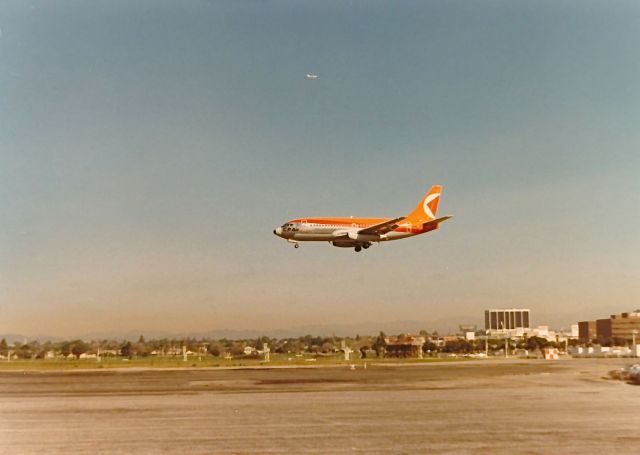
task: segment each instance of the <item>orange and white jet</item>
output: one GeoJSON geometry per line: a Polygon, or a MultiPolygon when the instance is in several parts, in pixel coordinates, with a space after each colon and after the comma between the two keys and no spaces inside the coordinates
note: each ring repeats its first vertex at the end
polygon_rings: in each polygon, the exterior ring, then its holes
{"type": "Polygon", "coordinates": [[[309,241],[326,241],[337,247],[354,248],[356,252],[369,248],[374,242],[397,240],[429,232],[438,228],[439,224],[452,217],[448,216],[436,218],[437,209],[442,191],[442,186],[436,185],[431,187],[415,209],[407,216],[395,218],[363,218],[346,217],[339,218],[329,217],[300,218],[291,220],[274,230],[274,234],[294,244],[295,248],[300,247],[298,242],[309,241]]]}

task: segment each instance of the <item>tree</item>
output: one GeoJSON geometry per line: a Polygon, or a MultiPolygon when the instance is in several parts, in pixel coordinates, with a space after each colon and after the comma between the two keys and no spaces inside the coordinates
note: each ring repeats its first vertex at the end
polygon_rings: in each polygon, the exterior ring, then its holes
{"type": "Polygon", "coordinates": [[[273,340],[266,336],[261,336],[256,339],[254,346],[257,350],[262,350],[264,344],[266,343],[270,348],[274,345],[276,340],[274,338],[273,340]]]}
{"type": "Polygon", "coordinates": [[[208,346],[208,350],[210,354],[214,356],[219,357],[224,350],[224,345],[223,345],[219,342],[211,342],[208,346]]]}
{"type": "Polygon", "coordinates": [[[61,353],[66,357],[67,356],[71,353],[71,349],[72,345],[71,342],[67,341],[66,341],[61,344],[60,349],[61,353]]]}
{"type": "Polygon", "coordinates": [[[0,340],[0,353],[9,351],[8,350],[8,345],[5,339],[6,338],[2,338],[2,340],[0,340]]]}
{"type": "Polygon", "coordinates": [[[467,353],[471,352],[473,347],[469,341],[461,339],[450,341],[445,344],[442,350],[443,352],[456,353],[467,353]]]}
{"type": "Polygon", "coordinates": [[[437,350],[437,346],[434,342],[430,341],[426,341],[423,346],[423,352],[427,353],[428,352],[434,352],[437,350]]]}
{"type": "Polygon", "coordinates": [[[140,335],[139,340],[133,345],[132,346],[132,350],[134,354],[134,355],[147,356],[150,350],[148,348],[145,339],[143,335],[140,335]]]}
{"type": "Polygon", "coordinates": [[[230,347],[229,351],[231,355],[235,356],[239,356],[244,354],[244,349],[245,347],[243,343],[239,342],[234,342],[230,347]]]}
{"type": "Polygon", "coordinates": [[[183,343],[186,347],[187,350],[193,352],[197,352],[199,345],[199,344],[195,338],[193,338],[187,337],[183,342],[183,343]]]}
{"type": "Polygon", "coordinates": [[[526,342],[527,349],[532,350],[540,350],[547,346],[551,344],[547,339],[540,337],[534,336],[527,339],[527,344],[526,342]]]}
{"type": "Polygon", "coordinates": [[[320,348],[321,352],[326,353],[333,352],[335,348],[333,343],[329,342],[330,341],[325,341],[320,348]]]}
{"type": "Polygon", "coordinates": [[[382,330],[379,335],[376,339],[373,346],[374,350],[375,350],[378,357],[384,357],[386,342],[385,340],[386,336],[385,334],[382,330]]]}
{"type": "Polygon", "coordinates": [[[88,344],[81,340],[74,340],[71,345],[71,353],[75,355],[76,356],[80,356],[80,355],[89,351],[90,347],[88,344]]]}
{"type": "Polygon", "coordinates": [[[120,348],[120,352],[122,356],[127,357],[131,357],[132,353],[132,346],[131,342],[127,341],[123,343],[123,344],[120,348]]]}

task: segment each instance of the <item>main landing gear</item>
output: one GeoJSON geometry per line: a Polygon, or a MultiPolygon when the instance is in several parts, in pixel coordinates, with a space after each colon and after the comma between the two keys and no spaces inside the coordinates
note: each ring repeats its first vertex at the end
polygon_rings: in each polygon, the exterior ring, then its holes
{"type": "Polygon", "coordinates": [[[361,245],[356,245],[354,248],[355,252],[359,252],[363,249],[361,248],[368,249],[371,245],[371,243],[365,243],[361,245]]]}

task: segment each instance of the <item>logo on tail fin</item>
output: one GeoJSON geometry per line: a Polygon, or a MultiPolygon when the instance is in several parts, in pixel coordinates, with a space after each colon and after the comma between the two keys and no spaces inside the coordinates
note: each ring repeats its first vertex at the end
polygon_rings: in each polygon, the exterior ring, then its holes
{"type": "Polygon", "coordinates": [[[437,192],[438,193],[433,193],[428,195],[424,200],[423,206],[423,210],[426,215],[432,219],[435,219],[435,216],[430,205],[433,205],[434,209],[437,208],[437,203],[438,203],[437,199],[439,198],[441,193],[437,192]],[[434,205],[431,203],[435,201],[434,205]]]}

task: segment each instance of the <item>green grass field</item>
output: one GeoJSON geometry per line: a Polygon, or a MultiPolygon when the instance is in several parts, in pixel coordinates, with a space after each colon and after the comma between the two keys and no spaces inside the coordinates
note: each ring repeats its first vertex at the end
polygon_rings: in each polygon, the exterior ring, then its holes
{"type": "Polygon", "coordinates": [[[423,359],[409,358],[361,359],[346,361],[340,356],[315,357],[311,356],[300,357],[283,355],[272,355],[270,363],[260,359],[244,358],[226,359],[212,356],[190,357],[185,363],[181,357],[140,357],[131,359],[120,357],[103,357],[99,362],[95,359],[20,359],[8,361],[4,360],[0,361],[0,371],[17,370],[66,370],[99,369],[146,368],[199,368],[234,367],[263,367],[267,368],[277,366],[310,366],[353,365],[362,366],[366,363],[371,364],[414,363],[451,362],[467,361],[475,359],[458,357],[444,358],[427,358],[423,359]]]}

